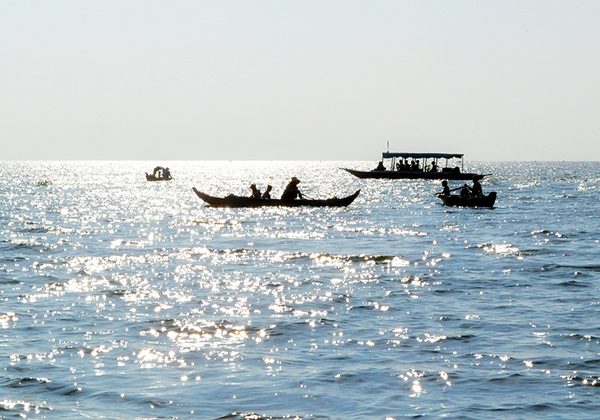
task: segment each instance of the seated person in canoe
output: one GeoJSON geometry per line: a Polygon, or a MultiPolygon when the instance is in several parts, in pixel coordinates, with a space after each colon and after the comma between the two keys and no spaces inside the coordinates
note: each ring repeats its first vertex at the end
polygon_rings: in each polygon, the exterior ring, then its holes
{"type": "Polygon", "coordinates": [[[262,199],[271,199],[271,197],[270,192],[272,191],[272,187],[271,185],[267,185],[266,191],[262,194],[262,199]]]}
{"type": "Polygon", "coordinates": [[[303,199],[303,195],[298,188],[298,183],[299,185],[300,181],[297,177],[292,177],[291,181],[287,185],[281,197],[281,201],[291,201],[297,198],[303,199]]]}
{"type": "Polygon", "coordinates": [[[260,190],[256,187],[256,184],[251,184],[250,188],[252,191],[251,198],[255,198],[260,199],[262,195],[260,190]]]}

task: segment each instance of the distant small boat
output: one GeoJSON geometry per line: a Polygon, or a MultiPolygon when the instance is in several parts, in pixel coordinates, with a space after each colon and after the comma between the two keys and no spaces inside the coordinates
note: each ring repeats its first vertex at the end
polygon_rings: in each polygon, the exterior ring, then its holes
{"type": "Polygon", "coordinates": [[[459,195],[439,195],[439,197],[442,201],[444,205],[451,206],[478,207],[487,207],[492,208],[495,202],[497,194],[496,192],[491,192],[488,194],[483,196],[475,197],[462,197],[459,195]]]}
{"type": "Polygon", "coordinates": [[[168,181],[174,179],[170,176],[168,177],[156,176],[152,174],[145,173],[146,179],[148,181],[168,181]]]}
{"type": "Polygon", "coordinates": [[[366,179],[414,179],[437,180],[441,179],[456,180],[467,180],[480,179],[487,175],[464,172],[464,165],[463,154],[451,153],[406,153],[384,152],[380,163],[377,168],[369,171],[344,168],[342,169],[359,178],[366,179]],[[460,159],[460,166],[449,167],[449,161],[452,159],[460,159]],[[418,165],[413,166],[406,164],[408,158],[414,162],[418,162],[418,165]],[[445,166],[441,168],[438,162],[441,159],[445,159],[445,166]],[[387,169],[383,162],[390,159],[390,163],[387,169]],[[432,164],[427,164],[429,159],[432,164]],[[423,160],[420,163],[418,159],[423,160]]]}
{"type": "Polygon", "coordinates": [[[211,196],[200,191],[195,188],[192,188],[196,195],[201,199],[213,207],[247,208],[252,207],[272,207],[276,206],[289,207],[299,207],[303,206],[312,207],[345,207],[352,203],[360,193],[360,190],[349,196],[341,198],[319,199],[297,199],[290,201],[283,201],[279,199],[267,199],[246,197],[231,195],[223,198],[211,196]]]}

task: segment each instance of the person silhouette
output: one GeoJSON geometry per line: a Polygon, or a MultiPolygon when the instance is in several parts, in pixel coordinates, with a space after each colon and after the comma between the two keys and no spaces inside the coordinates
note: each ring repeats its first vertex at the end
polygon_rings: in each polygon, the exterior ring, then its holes
{"type": "Polygon", "coordinates": [[[260,190],[256,187],[256,184],[251,184],[250,188],[252,191],[251,198],[261,198],[261,194],[260,190]]]}
{"type": "Polygon", "coordinates": [[[471,194],[476,197],[480,197],[483,196],[482,187],[478,179],[474,177],[473,181],[473,185],[471,188],[471,194]]]}
{"type": "Polygon", "coordinates": [[[449,196],[450,194],[450,190],[448,185],[448,181],[447,180],[443,180],[442,182],[443,190],[440,194],[440,195],[449,196]]]}
{"type": "Polygon", "coordinates": [[[292,201],[298,198],[302,199],[303,197],[302,193],[298,190],[298,185],[300,181],[297,177],[292,177],[291,180],[286,187],[281,197],[281,201],[292,201]]]}
{"type": "Polygon", "coordinates": [[[271,197],[270,192],[272,191],[272,187],[271,185],[267,185],[266,191],[262,194],[262,198],[265,199],[271,199],[271,197]]]}
{"type": "Polygon", "coordinates": [[[460,191],[460,197],[463,198],[469,198],[471,195],[470,189],[468,185],[466,184],[464,184],[460,191]]]}

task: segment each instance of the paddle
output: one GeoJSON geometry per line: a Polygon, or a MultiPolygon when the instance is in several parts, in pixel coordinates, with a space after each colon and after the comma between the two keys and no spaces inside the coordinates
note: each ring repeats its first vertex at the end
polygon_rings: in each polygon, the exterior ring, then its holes
{"type": "MultiPolygon", "coordinates": [[[[449,192],[452,192],[463,188],[463,186],[458,187],[453,189],[450,189],[449,192]]],[[[434,194],[438,195],[442,195],[444,193],[442,192],[438,192],[434,194]]]]}

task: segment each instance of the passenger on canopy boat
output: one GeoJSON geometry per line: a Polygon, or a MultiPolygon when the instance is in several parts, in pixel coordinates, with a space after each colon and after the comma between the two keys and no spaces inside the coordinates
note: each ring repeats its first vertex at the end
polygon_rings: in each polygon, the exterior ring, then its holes
{"type": "Polygon", "coordinates": [[[161,177],[165,179],[171,179],[170,169],[167,167],[162,170],[162,175],[161,177]]]}
{"type": "Polygon", "coordinates": [[[291,180],[286,187],[281,197],[281,201],[292,201],[298,198],[302,199],[303,197],[302,193],[298,190],[298,185],[300,181],[297,177],[292,177],[291,180]]]}
{"type": "Polygon", "coordinates": [[[272,191],[272,187],[271,185],[267,185],[266,191],[262,194],[262,199],[271,199],[271,197],[270,192],[272,191]]]}
{"type": "Polygon", "coordinates": [[[377,166],[374,170],[377,171],[385,171],[385,167],[384,166],[383,161],[379,161],[378,165],[377,166]]]}
{"type": "Polygon", "coordinates": [[[251,184],[250,188],[252,191],[251,198],[256,198],[260,199],[262,195],[261,194],[260,190],[256,187],[256,184],[251,184]]]}
{"type": "Polygon", "coordinates": [[[438,170],[437,165],[435,161],[434,161],[431,163],[430,172],[437,172],[438,170]]]}

